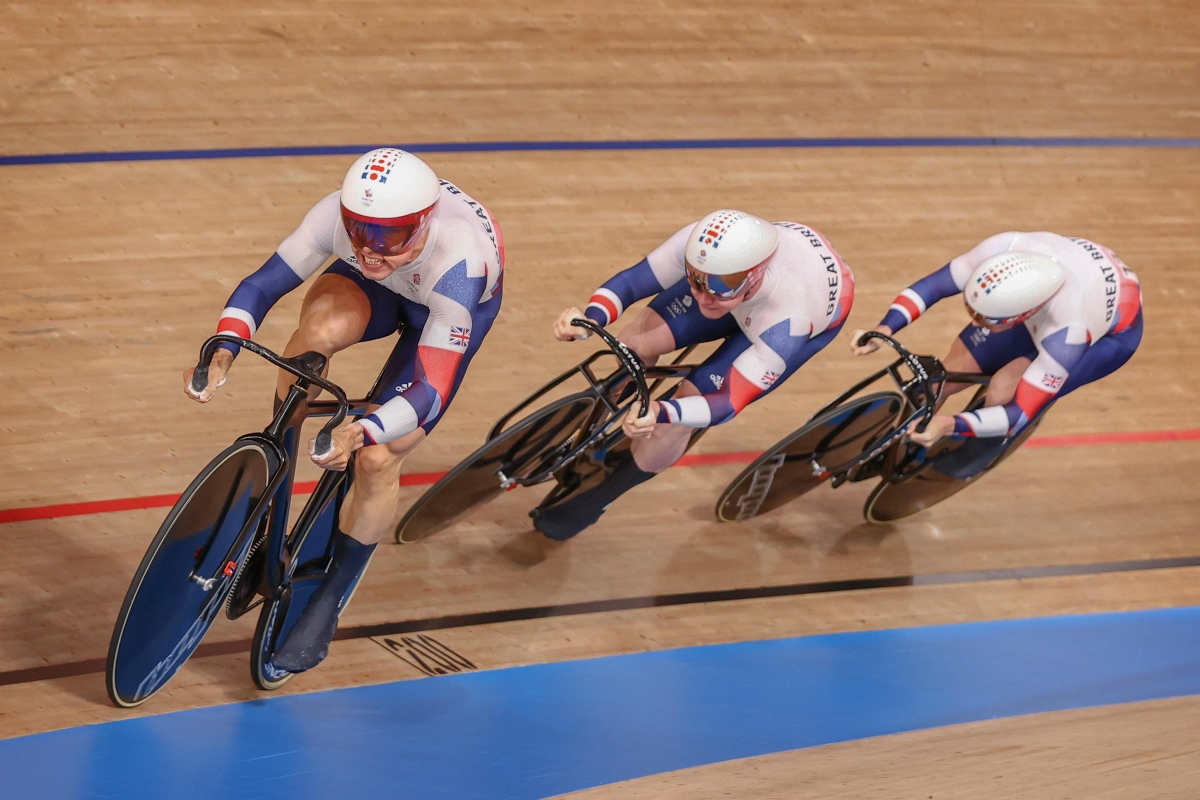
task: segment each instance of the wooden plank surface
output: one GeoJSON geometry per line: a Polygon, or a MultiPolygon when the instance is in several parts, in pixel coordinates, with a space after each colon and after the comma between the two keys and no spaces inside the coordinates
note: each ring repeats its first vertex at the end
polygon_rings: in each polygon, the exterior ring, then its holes
{"type": "Polygon", "coordinates": [[[1200,129],[1196,97],[1198,29],[1191,0],[1095,3],[1090,0],[1000,3],[924,0],[918,4],[880,0],[847,4],[773,2],[559,3],[533,5],[515,0],[476,4],[396,2],[306,3],[266,0],[248,2],[187,0],[169,3],[8,3],[0,27],[5,69],[0,89],[0,153],[25,153],[400,142],[754,136],[986,136],[1001,135],[1196,136],[1200,129]]]}
{"type": "Polygon", "coordinates": [[[1024,798],[1066,798],[1187,800],[1193,797],[1200,773],[1200,698],[1189,697],[1025,716],[882,737],[705,766],[557,796],[574,800],[652,800],[751,797],[760,800],[882,798],[935,798],[939,800],[986,797],[1001,800],[1024,798]]]}
{"type": "MultiPolygon", "coordinates": [[[[1188,0],[1094,3],[871,2],[837,5],[781,3],[552,4],[274,3],[8,3],[0,23],[0,154],[409,142],[856,136],[1200,137],[1200,21],[1188,0]]],[[[859,148],[430,154],[429,163],[489,206],[505,228],[510,260],[504,311],[446,419],[408,466],[413,473],[444,470],[477,445],[500,411],[589,350],[550,341],[549,321],[686,222],[722,205],[809,223],[827,235],[855,270],[859,289],[850,327],[874,324],[899,289],[999,229],[1050,229],[1111,245],[1143,279],[1148,332],[1137,357],[1116,375],[1061,402],[1039,434],[1200,429],[1200,369],[1189,348],[1200,281],[1200,189],[1196,148],[859,148]]],[[[240,433],[264,424],[272,373],[243,357],[217,402],[203,409],[181,396],[179,380],[236,282],[258,266],[316,200],[336,187],[352,155],[0,167],[0,432],[4,437],[0,509],[179,492],[209,457],[240,433]]],[[[539,494],[511,493],[446,534],[412,547],[382,547],[345,623],[363,625],[529,606],[840,579],[1195,556],[1200,450],[1194,442],[1029,449],[966,493],[905,522],[875,528],[861,523],[862,485],[823,491],[747,525],[717,525],[710,505],[738,465],[678,468],[621,499],[598,526],[563,546],[532,534],[524,514],[539,494]]],[[[613,787],[622,797],[793,796],[799,784],[816,796],[1177,796],[1195,781],[1195,700],[1183,700],[1004,721],[786,754],[613,787]]],[[[746,639],[986,619],[1197,604],[1195,568],[837,593],[566,617],[444,630],[433,635],[484,668],[746,639]]],[[[100,659],[128,580],[164,510],[151,509],[0,525],[0,672],[100,659]]],[[[701,455],[764,448],[879,362],[852,358],[841,340],[782,388],[700,442],[701,455]]],[[[0,686],[0,737],[129,716],[107,706],[97,674],[0,686]]],[[[195,659],[141,714],[253,699],[244,654],[195,659]]],[[[337,642],[328,663],[288,685],[289,692],[422,677],[377,638],[337,642]]],[[[940,353],[966,319],[950,302],[903,335],[912,348],[940,353]]],[[[352,389],[370,383],[388,344],[363,345],[336,359],[333,375],[352,389]]],[[[293,329],[300,292],[270,314],[258,339],[279,348],[293,329]]],[[[247,622],[219,624],[209,640],[231,642],[250,635],[247,622]]]]}

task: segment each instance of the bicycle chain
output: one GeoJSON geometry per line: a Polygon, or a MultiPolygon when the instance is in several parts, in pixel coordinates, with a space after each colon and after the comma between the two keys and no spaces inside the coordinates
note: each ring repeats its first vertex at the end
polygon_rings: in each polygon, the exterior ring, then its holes
{"type": "MultiPolygon", "coordinates": [[[[255,538],[238,568],[233,580],[232,586],[226,598],[225,607],[226,617],[230,614],[241,581],[247,574],[247,569],[253,556],[266,539],[266,535],[255,536],[255,538]]],[[[267,599],[262,595],[239,613],[239,617],[244,615],[260,605],[267,599]]]]}

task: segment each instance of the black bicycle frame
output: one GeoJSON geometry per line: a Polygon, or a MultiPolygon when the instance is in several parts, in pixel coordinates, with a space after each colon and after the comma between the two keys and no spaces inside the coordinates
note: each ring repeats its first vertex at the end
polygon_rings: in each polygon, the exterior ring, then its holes
{"type": "Polygon", "coordinates": [[[559,375],[527,397],[495,423],[488,435],[489,440],[496,437],[514,417],[544,395],[576,375],[582,375],[599,401],[588,415],[570,447],[553,460],[549,466],[530,476],[502,478],[507,486],[518,485],[529,486],[543,482],[610,433],[613,422],[635,403],[640,403],[643,415],[648,408],[651,393],[666,380],[687,378],[694,366],[680,364],[696,347],[690,346],[682,350],[669,365],[647,367],[632,350],[601,327],[585,319],[576,319],[571,323],[597,335],[610,347],[609,351],[596,351],[578,365],[559,375]],[[597,377],[591,366],[600,359],[609,356],[617,358],[620,366],[604,378],[597,377]],[[622,406],[612,400],[618,385],[632,378],[635,383],[636,393],[622,406]],[[609,418],[600,425],[601,417],[606,414],[609,418]]]}
{"type": "Polygon", "coordinates": [[[942,398],[944,388],[947,383],[962,383],[976,385],[987,385],[991,377],[977,373],[959,373],[946,371],[940,360],[932,356],[916,356],[892,337],[870,330],[860,337],[859,344],[876,337],[895,350],[899,356],[896,361],[864,379],[820,409],[814,417],[843,403],[886,375],[891,377],[905,400],[906,410],[901,412],[902,421],[861,455],[839,470],[841,481],[835,481],[835,486],[847,479],[853,480],[856,471],[892,447],[905,436],[910,426],[916,421],[918,431],[922,431],[932,418],[942,398]],[[913,375],[906,379],[900,372],[900,366],[906,366],[913,375]]]}
{"type": "MultiPolygon", "coordinates": [[[[638,398],[632,398],[623,405],[614,404],[609,396],[614,385],[625,379],[626,375],[619,371],[615,375],[594,385],[593,389],[601,402],[596,404],[580,429],[580,433],[570,450],[563,453],[553,461],[552,465],[533,475],[511,479],[517,484],[529,486],[543,482],[564,466],[572,461],[603,438],[616,433],[610,430],[622,413],[633,406],[638,398]],[[602,424],[598,424],[603,414],[608,414],[608,419],[602,424]]],[[[684,378],[690,374],[692,367],[687,365],[669,365],[661,367],[646,367],[644,371],[646,378],[657,383],[667,379],[684,378]]]]}
{"type": "MultiPolygon", "coordinates": [[[[284,585],[288,543],[287,526],[293,488],[300,424],[308,417],[331,417],[318,434],[315,449],[318,453],[331,447],[331,432],[350,414],[366,414],[368,400],[348,400],[341,388],[319,375],[326,365],[326,358],[316,353],[306,353],[294,358],[282,357],[254,342],[229,334],[218,334],[205,341],[191,385],[194,392],[202,391],[207,384],[208,367],[220,343],[229,342],[243,347],[298,378],[289,389],[287,397],[279,403],[270,423],[261,433],[246,434],[237,440],[253,442],[272,452],[278,460],[278,466],[258,504],[235,540],[220,569],[225,569],[251,532],[264,537],[268,552],[265,562],[266,583],[274,594],[284,585]],[[335,400],[308,400],[309,390],[314,386],[329,392],[335,400]],[[303,418],[296,419],[300,406],[309,401],[303,418]]],[[[346,472],[326,471],[319,480],[294,529],[299,530],[321,511],[346,478],[346,472]]],[[[368,395],[373,396],[382,378],[382,371],[368,395]]]]}

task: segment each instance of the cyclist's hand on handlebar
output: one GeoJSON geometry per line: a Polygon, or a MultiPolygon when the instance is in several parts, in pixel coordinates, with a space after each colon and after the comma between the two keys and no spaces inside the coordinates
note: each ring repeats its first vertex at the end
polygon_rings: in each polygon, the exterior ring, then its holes
{"type": "Polygon", "coordinates": [[[651,400],[645,416],[639,417],[634,416],[635,409],[631,407],[622,423],[623,432],[631,439],[638,439],[647,438],[652,434],[655,427],[659,409],[658,401],[651,400]]]}
{"type": "MultiPolygon", "coordinates": [[[[851,342],[852,352],[858,356],[864,355],[877,351],[883,344],[882,340],[873,338],[860,345],[860,339],[862,335],[868,331],[860,329],[854,331],[851,338],[851,342]]],[[[880,325],[871,330],[891,337],[894,332],[888,325],[880,325]]]]}
{"type": "Polygon", "coordinates": [[[224,384],[229,370],[233,362],[233,355],[228,349],[220,348],[214,355],[209,368],[208,382],[203,391],[198,394],[192,391],[191,383],[195,367],[184,370],[183,375],[185,392],[189,397],[202,403],[207,403],[215,394],[217,389],[224,384]]]}
{"type": "Polygon", "coordinates": [[[935,414],[923,432],[915,431],[919,421],[912,423],[908,431],[908,439],[914,443],[926,447],[930,447],[938,441],[954,432],[955,424],[954,416],[942,414],[935,414]]]}
{"type": "Polygon", "coordinates": [[[345,422],[333,430],[331,437],[331,450],[320,458],[313,452],[315,447],[316,438],[309,440],[309,454],[314,463],[326,470],[337,471],[345,470],[349,462],[350,454],[364,446],[364,435],[362,426],[356,421],[351,420],[345,422]]]}
{"type": "Polygon", "coordinates": [[[579,339],[586,339],[590,334],[587,330],[571,325],[571,320],[586,317],[576,306],[567,309],[558,317],[553,326],[555,338],[564,342],[579,339]]]}

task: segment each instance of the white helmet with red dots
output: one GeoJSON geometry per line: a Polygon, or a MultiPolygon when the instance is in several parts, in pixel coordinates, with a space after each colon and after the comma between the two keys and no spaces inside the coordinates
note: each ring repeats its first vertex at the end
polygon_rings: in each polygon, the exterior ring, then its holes
{"type": "Polygon", "coordinates": [[[724,299],[738,296],[749,282],[753,271],[771,257],[778,245],[778,230],[773,224],[761,218],[741,211],[725,209],[711,213],[699,221],[690,232],[685,249],[685,259],[689,280],[696,289],[724,299]]]}
{"type": "Polygon", "coordinates": [[[341,191],[341,207],[343,222],[355,250],[368,249],[379,255],[390,256],[402,254],[412,247],[428,228],[441,191],[440,182],[431,168],[415,155],[397,148],[379,148],[360,157],[346,174],[341,191]]]}
{"type": "Polygon", "coordinates": [[[1066,273],[1062,265],[1053,257],[1037,253],[1012,251],[987,258],[971,272],[964,289],[964,300],[971,315],[979,324],[996,326],[1023,323],[1043,308],[1065,283],[1066,273]]]}

